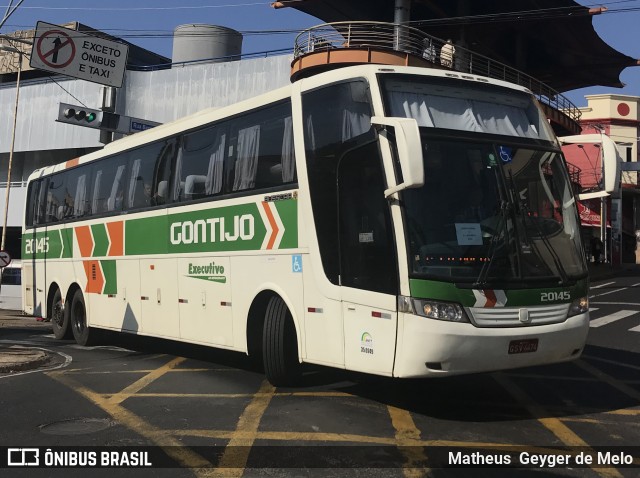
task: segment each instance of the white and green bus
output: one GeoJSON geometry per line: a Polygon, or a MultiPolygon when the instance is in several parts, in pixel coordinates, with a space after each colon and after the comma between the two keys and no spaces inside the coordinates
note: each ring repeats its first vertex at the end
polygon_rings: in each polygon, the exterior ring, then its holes
{"type": "Polygon", "coordinates": [[[265,95],[224,108],[206,111],[122,139],[86,156],[34,172],[29,179],[23,238],[23,300],[26,313],[51,318],[56,338],[74,337],[79,344],[88,345],[104,330],[164,338],[243,352],[262,358],[268,380],[277,385],[294,382],[303,362],[393,377],[445,376],[560,362],[579,357],[588,333],[588,279],[575,200],[561,148],[535,98],[527,89],[494,79],[433,69],[363,65],[322,73],[265,95]]]}

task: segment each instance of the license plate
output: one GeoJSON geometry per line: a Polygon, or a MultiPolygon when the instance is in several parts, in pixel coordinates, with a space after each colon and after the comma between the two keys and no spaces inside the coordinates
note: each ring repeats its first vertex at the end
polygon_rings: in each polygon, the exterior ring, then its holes
{"type": "Polygon", "coordinates": [[[512,354],[529,353],[536,352],[538,347],[538,339],[515,340],[509,343],[508,354],[512,354]]]}

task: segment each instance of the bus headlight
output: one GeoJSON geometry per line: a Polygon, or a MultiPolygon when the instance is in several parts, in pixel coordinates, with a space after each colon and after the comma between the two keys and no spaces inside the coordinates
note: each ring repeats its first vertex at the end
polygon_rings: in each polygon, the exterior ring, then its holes
{"type": "Polygon", "coordinates": [[[469,322],[465,312],[461,305],[454,303],[433,301],[431,300],[413,299],[415,314],[428,318],[453,322],[469,322]]]}
{"type": "Polygon", "coordinates": [[[587,296],[584,296],[573,301],[570,306],[568,314],[568,318],[569,317],[585,313],[589,310],[589,301],[587,296]]]}

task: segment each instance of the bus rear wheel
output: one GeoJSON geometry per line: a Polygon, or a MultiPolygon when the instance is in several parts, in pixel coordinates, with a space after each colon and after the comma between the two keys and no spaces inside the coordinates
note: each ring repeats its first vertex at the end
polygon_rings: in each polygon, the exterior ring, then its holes
{"type": "Polygon", "coordinates": [[[65,311],[62,300],[62,295],[60,289],[56,289],[53,298],[48,316],[51,322],[54,335],[56,339],[66,339],[71,338],[72,333],[69,324],[69,314],[65,311]]]}
{"type": "Polygon", "coordinates": [[[75,292],[71,301],[71,306],[69,315],[71,327],[75,341],[80,345],[85,346],[90,346],[97,343],[97,332],[94,328],[87,326],[87,317],[85,304],[83,295],[81,290],[77,289],[75,292]]]}
{"type": "Polygon", "coordinates": [[[292,316],[283,300],[279,297],[272,297],[267,305],[263,332],[263,360],[266,377],[273,386],[290,386],[296,384],[301,376],[301,365],[298,359],[297,338],[292,316]]]}

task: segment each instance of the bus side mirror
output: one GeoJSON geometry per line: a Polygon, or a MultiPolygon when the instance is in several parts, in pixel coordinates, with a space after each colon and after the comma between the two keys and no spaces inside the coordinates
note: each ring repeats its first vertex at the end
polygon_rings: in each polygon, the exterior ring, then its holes
{"type": "Polygon", "coordinates": [[[420,187],[424,185],[424,166],[421,141],[419,129],[416,120],[409,118],[387,117],[379,117],[375,116],[370,119],[373,126],[388,126],[394,128],[399,161],[402,174],[403,182],[384,190],[385,198],[403,189],[420,187]]]}
{"type": "Polygon", "coordinates": [[[582,200],[599,197],[604,197],[619,191],[622,158],[615,143],[609,136],[603,134],[587,134],[583,135],[559,137],[561,144],[601,144],[602,170],[603,179],[601,190],[596,192],[580,194],[578,199],[582,200]]]}

